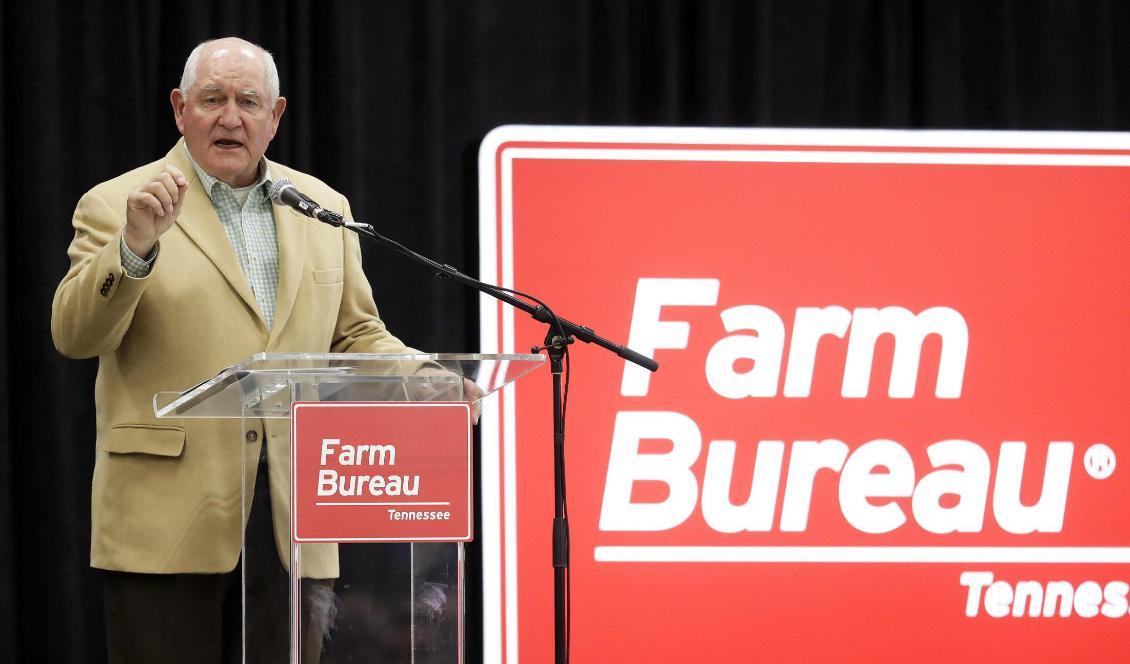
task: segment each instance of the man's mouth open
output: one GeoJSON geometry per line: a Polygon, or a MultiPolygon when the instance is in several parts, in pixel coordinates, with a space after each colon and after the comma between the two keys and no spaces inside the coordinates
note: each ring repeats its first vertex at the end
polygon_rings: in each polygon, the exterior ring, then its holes
{"type": "Polygon", "coordinates": [[[214,141],[213,140],[213,145],[223,150],[237,149],[243,147],[243,143],[238,141],[227,139],[219,139],[214,141]]]}

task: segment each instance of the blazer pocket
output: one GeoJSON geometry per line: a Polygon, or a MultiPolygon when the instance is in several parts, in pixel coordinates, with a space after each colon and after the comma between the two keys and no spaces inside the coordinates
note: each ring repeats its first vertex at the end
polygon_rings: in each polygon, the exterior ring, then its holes
{"type": "Polygon", "coordinates": [[[316,269],[312,271],[314,282],[318,284],[339,284],[343,282],[343,268],[338,267],[319,270],[316,269]]]}
{"type": "Polygon", "coordinates": [[[111,428],[99,443],[99,449],[106,452],[122,454],[138,453],[169,457],[178,457],[182,455],[186,438],[186,432],[183,428],[148,425],[119,425],[111,428]]]}

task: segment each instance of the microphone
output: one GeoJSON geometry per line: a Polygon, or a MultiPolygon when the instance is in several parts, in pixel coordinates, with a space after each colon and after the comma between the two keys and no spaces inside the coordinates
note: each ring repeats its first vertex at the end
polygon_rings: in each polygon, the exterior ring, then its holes
{"type": "Polygon", "coordinates": [[[344,222],[342,216],[335,212],[324,209],[315,201],[298,190],[289,178],[282,178],[270,184],[268,196],[275,205],[290,207],[305,215],[333,226],[342,226],[344,222]]]}

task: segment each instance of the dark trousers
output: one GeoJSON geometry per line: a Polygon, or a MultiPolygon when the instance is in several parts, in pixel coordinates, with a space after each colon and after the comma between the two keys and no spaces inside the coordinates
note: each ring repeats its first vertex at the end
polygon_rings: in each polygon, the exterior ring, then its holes
{"type": "MultiPolygon", "coordinates": [[[[107,571],[103,573],[107,640],[110,664],[235,664],[243,661],[241,564],[225,574],[147,574],[107,571]]],[[[281,564],[274,540],[266,457],[260,458],[251,510],[245,535],[247,611],[246,650],[248,663],[283,664],[290,661],[290,615],[289,576],[281,564]]],[[[332,580],[303,580],[303,663],[318,663],[323,631],[333,612],[332,580]]]]}

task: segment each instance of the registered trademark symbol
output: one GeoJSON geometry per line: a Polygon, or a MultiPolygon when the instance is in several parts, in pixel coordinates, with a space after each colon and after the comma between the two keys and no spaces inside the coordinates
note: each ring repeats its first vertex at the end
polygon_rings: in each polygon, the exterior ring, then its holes
{"type": "Polygon", "coordinates": [[[1105,444],[1097,443],[1088,448],[1084,457],[1084,466],[1088,474],[1095,479],[1105,479],[1111,476],[1116,466],[1116,459],[1113,450],[1105,444]]]}

